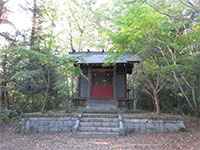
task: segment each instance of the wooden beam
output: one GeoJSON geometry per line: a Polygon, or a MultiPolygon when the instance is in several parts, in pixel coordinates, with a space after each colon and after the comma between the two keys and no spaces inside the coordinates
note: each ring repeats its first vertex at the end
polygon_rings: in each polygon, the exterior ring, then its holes
{"type": "Polygon", "coordinates": [[[116,90],[116,81],[117,83],[116,78],[117,80],[116,75],[117,75],[116,72],[117,74],[116,70],[117,66],[115,65],[114,64],[113,71],[113,98],[114,102],[116,105],[117,107],[118,105],[117,97],[116,90]]]}
{"type": "Polygon", "coordinates": [[[124,79],[125,89],[124,93],[125,91],[124,96],[126,99],[127,97],[128,86],[127,81],[127,75],[128,74],[124,73],[124,79]]]}
{"type": "Polygon", "coordinates": [[[92,81],[92,68],[89,64],[88,69],[88,95],[87,93],[88,97],[87,95],[87,100],[90,100],[91,96],[91,91],[92,83],[91,79],[92,81]]]}

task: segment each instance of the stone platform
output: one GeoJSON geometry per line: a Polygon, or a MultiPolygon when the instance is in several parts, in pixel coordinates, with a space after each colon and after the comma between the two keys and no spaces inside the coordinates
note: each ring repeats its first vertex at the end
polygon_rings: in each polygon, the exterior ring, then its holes
{"type": "Polygon", "coordinates": [[[76,116],[71,116],[41,117],[43,116],[37,117],[27,117],[22,119],[20,123],[21,132],[26,133],[44,133],[61,132],[72,133],[76,135],[103,135],[108,136],[112,135],[116,136],[121,135],[126,135],[132,133],[149,133],[172,132],[176,132],[180,130],[185,128],[183,119],[179,118],[142,118],[131,116],[126,114],[114,113],[91,113],[87,112],[81,114],[77,114],[76,116]]]}

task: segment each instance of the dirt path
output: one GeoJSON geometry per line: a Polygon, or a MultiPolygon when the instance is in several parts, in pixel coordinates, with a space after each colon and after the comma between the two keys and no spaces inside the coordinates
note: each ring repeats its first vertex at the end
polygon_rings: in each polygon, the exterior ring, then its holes
{"type": "Polygon", "coordinates": [[[123,137],[115,138],[117,137],[103,138],[82,138],[74,137],[70,135],[62,134],[47,134],[25,135],[15,134],[12,127],[1,127],[0,134],[0,150],[81,150],[139,150],[200,150],[200,129],[195,126],[196,125],[191,124],[192,128],[189,132],[160,134],[140,134],[123,137]]]}

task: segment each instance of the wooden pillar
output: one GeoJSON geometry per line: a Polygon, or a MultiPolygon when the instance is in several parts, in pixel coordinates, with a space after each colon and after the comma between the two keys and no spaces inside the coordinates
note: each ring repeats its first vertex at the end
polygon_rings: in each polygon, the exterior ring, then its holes
{"type": "Polygon", "coordinates": [[[88,69],[88,87],[87,100],[90,100],[91,98],[91,90],[92,82],[91,84],[92,76],[92,68],[89,64],[88,69]]]}
{"type": "Polygon", "coordinates": [[[116,63],[113,68],[113,99],[116,106],[118,106],[117,96],[116,91],[117,93],[116,88],[117,90],[116,84],[117,80],[116,75],[117,75],[116,68],[116,66],[117,68],[116,63]]]}

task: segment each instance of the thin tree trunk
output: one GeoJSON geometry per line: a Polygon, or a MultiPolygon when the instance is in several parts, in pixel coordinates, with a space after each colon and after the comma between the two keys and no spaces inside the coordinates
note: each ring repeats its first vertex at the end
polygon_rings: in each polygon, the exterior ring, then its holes
{"type": "Polygon", "coordinates": [[[133,81],[133,94],[132,95],[134,100],[133,103],[133,110],[136,111],[137,109],[137,102],[138,102],[136,90],[135,83],[134,84],[135,80],[134,78],[133,81]]]}
{"type": "Polygon", "coordinates": [[[2,102],[2,89],[0,85],[0,111],[1,113],[3,109],[2,102]]]}
{"type": "Polygon", "coordinates": [[[154,94],[154,99],[156,110],[156,114],[160,114],[160,100],[157,94],[155,92],[154,94]]]}
{"type": "Polygon", "coordinates": [[[73,43],[73,39],[72,30],[72,25],[70,21],[69,23],[69,27],[70,31],[69,34],[70,48],[72,51],[76,51],[75,50],[73,43]]]}
{"type": "Polygon", "coordinates": [[[178,78],[177,77],[175,72],[173,71],[172,70],[173,76],[174,78],[177,83],[177,84],[179,88],[179,89],[183,95],[191,109],[194,110],[194,108],[191,102],[190,101],[189,97],[187,96],[182,86],[181,85],[181,84],[178,78]]]}
{"type": "Polygon", "coordinates": [[[46,82],[47,87],[45,97],[44,103],[42,109],[42,113],[46,112],[46,109],[45,111],[47,103],[49,99],[49,95],[50,85],[50,72],[48,68],[47,70],[47,84],[46,82]]]}
{"type": "Polygon", "coordinates": [[[33,0],[33,12],[32,23],[31,38],[31,47],[34,48],[35,44],[35,40],[36,34],[35,36],[36,32],[36,25],[37,27],[36,23],[37,25],[36,21],[37,17],[36,19],[37,15],[37,0],[33,0]]]}
{"type": "Polygon", "coordinates": [[[71,80],[71,95],[72,93],[69,104],[71,107],[71,100],[73,100],[75,95],[74,88],[75,88],[74,83],[74,77],[72,75],[71,80]]]}
{"type": "Polygon", "coordinates": [[[2,81],[0,85],[1,87],[1,109],[9,108],[8,107],[9,104],[8,99],[7,84],[7,67],[6,69],[7,61],[7,55],[3,55],[2,66],[2,81]]]}
{"type": "Polygon", "coordinates": [[[154,109],[155,107],[155,112],[158,114],[160,114],[160,103],[159,94],[160,90],[164,87],[164,83],[163,85],[161,85],[161,81],[158,77],[155,84],[154,81],[148,80],[150,79],[146,79],[146,82],[149,83],[145,85],[145,91],[150,97],[151,95],[151,97],[153,101],[154,109]]]}
{"type": "MultiPolygon", "coordinates": [[[[172,71],[172,74],[174,79],[177,84],[175,84],[179,86],[178,87],[180,91],[183,95],[190,108],[194,111],[194,108],[191,102],[190,101],[189,97],[187,96],[178,78],[175,71],[172,71]]],[[[172,60],[174,65],[176,65],[176,61],[174,57],[173,53],[170,49],[169,47],[169,51],[171,55],[172,60]]],[[[167,64],[170,65],[170,63],[168,59],[167,58],[167,57],[161,49],[162,56],[164,57],[164,58],[167,64]]]]}

